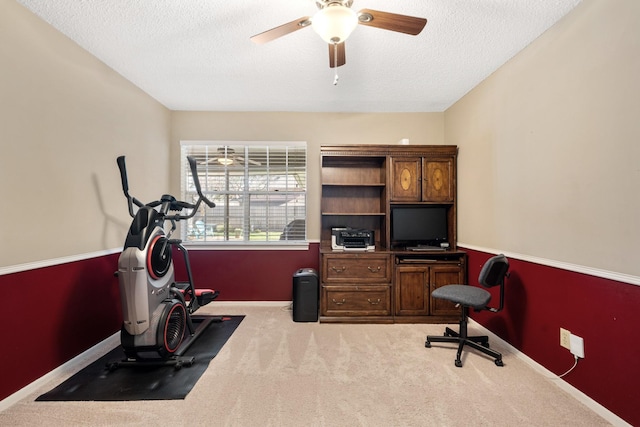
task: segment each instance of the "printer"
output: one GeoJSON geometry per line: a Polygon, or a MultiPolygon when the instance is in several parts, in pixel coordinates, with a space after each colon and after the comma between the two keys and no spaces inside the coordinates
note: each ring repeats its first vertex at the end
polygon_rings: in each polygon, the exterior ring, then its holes
{"type": "Polygon", "coordinates": [[[375,248],[374,230],[359,229],[355,229],[348,227],[333,227],[331,233],[331,244],[332,250],[355,251],[374,251],[375,248]]]}

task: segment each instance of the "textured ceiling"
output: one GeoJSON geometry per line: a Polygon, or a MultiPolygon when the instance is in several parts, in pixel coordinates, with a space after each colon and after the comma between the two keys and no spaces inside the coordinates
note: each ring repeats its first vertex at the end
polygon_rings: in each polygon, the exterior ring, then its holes
{"type": "Polygon", "coordinates": [[[577,5],[581,0],[356,0],[351,8],[357,11],[364,8],[427,18],[428,22],[421,34],[413,36],[359,25],[346,42],[346,65],[338,68],[339,83],[333,86],[334,70],[329,68],[328,46],[310,27],[261,45],[249,41],[251,36],[304,16],[311,16],[318,10],[313,0],[136,0],[17,0],[171,110],[238,111],[366,112],[437,112],[445,110],[536,38],[577,5]]]}

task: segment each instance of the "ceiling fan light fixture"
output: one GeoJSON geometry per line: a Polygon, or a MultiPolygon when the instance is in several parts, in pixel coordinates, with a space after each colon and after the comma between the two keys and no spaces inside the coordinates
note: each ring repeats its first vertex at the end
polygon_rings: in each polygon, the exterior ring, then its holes
{"type": "Polygon", "coordinates": [[[227,166],[233,164],[233,159],[224,157],[220,157],[216,160],[222,165],[227,166]]]}
{"type": "Polygon", "coordinates": [[[219,164],[226,166],[233,164],[234,162],[233,156],[235,152],[233,148],[226,146],[222,147],[218,147],[217,150],[218,155],[216,159],[219,164]]]}
{"type": "Polygon", "coordinates": [[[351,9],[339,4],[330,4],[319,10],[314,16],[312,20],[312,27],[321,38],[328,43],[335,44],[344,42],[349,36],[358,24],[358,18],[356,13],[351,9]]]}

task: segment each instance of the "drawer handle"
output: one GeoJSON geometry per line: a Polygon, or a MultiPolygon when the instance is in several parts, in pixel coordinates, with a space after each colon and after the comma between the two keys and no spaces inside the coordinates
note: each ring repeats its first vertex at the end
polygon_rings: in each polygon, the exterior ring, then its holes
{"type": "Polygon", "coordinates": [[[343,305],[346,301],[347,300],[343,298],[342,301],[337,301],[336,299],[332,299],[333,303],[336,305],[343,305]]]}
{"type": "Polygon", "coordinates": [[[369,266],[367,267],[370,272],[375,273],[380,272],[381,268],[381,266],[379,266],[376,268],[374,268],[369,266]]]}
{"type": "Polygon", "coordinates": [[[378,297],[377,301],[372,301],[370,298],[366,300],[372,305],[379,305],[381,301],[380,297],[379,299],[378,297]]]}
{"type": "Polygon", "coordinates": [[[344,265],[341,269],[334,266],[332,266],[331,269],[332,270],[337,273],[341,273],[345,271],[346,269],[346,268],[344,265]]]}

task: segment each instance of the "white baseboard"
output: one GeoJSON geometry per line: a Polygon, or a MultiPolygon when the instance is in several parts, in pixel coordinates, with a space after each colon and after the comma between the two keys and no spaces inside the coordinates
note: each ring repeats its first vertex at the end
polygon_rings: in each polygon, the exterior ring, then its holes
{"type": "Polygon", "coordinates": [[[469,324],[482,331],[481,334],[489,336],[490,341],[498,341],[504,346],[508,348],[509,352],[515,355],[545,377],[549,379],[561,389],[592,410],[614,426],[621,427],[632,427],[631,425],[615,414],[567,382],[560,378],[555,374],[544,367],[480,324],[472,319],[469,319],[469,324]]]}
{"type": "Polygon", "coordinates": [[[227,306],[231,307],[236,306],[254,306],[277,307],[281,307],[290,305],[293,301],[285,301],[287,300],[279,301],[218,301],[216,300],[214,305],[223,307],[227,306]]]}
{"type": "Polygon", "coordinates": [[[21,389],[11,395],[0,401],[0,412],[1,412],[34,392],[53,378],[68,377],[74,374],[84,367],[110,351],[120,343],[120,333],[119,331],[80,354],[21,389]]]}

